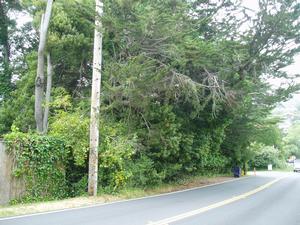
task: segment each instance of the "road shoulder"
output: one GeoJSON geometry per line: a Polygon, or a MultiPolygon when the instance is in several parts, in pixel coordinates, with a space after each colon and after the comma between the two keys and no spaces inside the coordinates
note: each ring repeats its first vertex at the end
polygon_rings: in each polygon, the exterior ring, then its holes
{"type": "Polygon", "coordinates": [[[123,201],[128,201],[135,200],[143,198],[149,198],[163,195],[167,195],[176,193],[205,187],[215,185],[221,184],[225,182],[229,182],[237,180],[229,176],[225,176],[205,177],[201,176],[187,179],[180,182],[176,184],[171,184],[165,185],[150,189],[143,190],[139,189],[135,189],[123,190],[119,194],[113,195],[109,195],[103,194],[99,196],[95,197],[81,197],[73,198],[57,201],[52,201],[39,203],[25,204],[21,204],[9,206],[4,206],[0,207],[0,218],[20,216],[53,212],[76,209],[79,208],[90,207],[120,202],[123,201]]]}

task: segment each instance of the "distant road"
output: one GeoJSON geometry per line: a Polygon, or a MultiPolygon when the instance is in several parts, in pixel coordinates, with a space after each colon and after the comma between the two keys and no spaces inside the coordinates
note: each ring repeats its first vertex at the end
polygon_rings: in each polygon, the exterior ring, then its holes
{"type": "Polygon", "coordinates": [[[248,178],[237,179],[233,181],[213,186],[153,197],[103,205],[89,207],[34,215],[0,219],[0,225],[147,225],[151,224],[156,225],[264,225],[300,225],[300,174],[272,172],[268,173],[264,172],[248,178]]]}

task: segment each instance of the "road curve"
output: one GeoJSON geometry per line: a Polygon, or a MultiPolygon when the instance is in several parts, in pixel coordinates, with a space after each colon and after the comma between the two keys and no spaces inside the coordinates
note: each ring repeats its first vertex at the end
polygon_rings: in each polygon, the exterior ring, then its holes
{"type": "Polygon", "coordinates": [[[197,225],[201,224],[210,225],[265,225],[269,224],[276,225],[300,225],[300,174],[291,174],[268,188],[249,197],[217,209],[212,210],[208,212],[173,223],[171,225],[197,225]]]}
{"type": "Polygon", "coordinates": [[[170,194],[116,203],[62,211],[25,216],[6,218],[0,219],[0,225],[141,225],[154,224],[162,220],[203,208],[217,205],[221,202],[225,202],[238,196],[242,196],[246,193],[251,193],[251,195],[223,205],[189,217],[184,219],[180,219],[167,225],[197,225],[201,224],[208,225],[232,225],[251,224],[260,225],[270,224],[275,225],[279,224],[300,225],[300,174],[284,173],[261,173],[256,176],[242,179],[237,179],[232,182],[227,182],[222,184],[170,194]],[[284,176],[284,178],[275,183],[273,181],[284,176]],[[254,189],[260,191],[252,193],[254,189]],[[264,189],[259,190],[267,184],[264,189]]]}

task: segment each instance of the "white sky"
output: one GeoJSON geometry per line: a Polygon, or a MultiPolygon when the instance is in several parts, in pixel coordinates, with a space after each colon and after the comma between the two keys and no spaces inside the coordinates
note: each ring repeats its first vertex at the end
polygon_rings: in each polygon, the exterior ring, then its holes
{"type": "MultiPolygon", "coordinates": [[[[278,115],[284,118],[284,120],[280,125],[281,128],[285,130],[289,128],[288,127],[292,125],[292,120],[295,115],[297,112],[297,105],[300,105],[300,94],[294,94],[292,98],[288,101],[286,102],[280,103],[273,113],[274,115],[278,115]]],[[[294,59],[295,62],[291,65],[284,69],[289,74],[300,74],[300,55],[297,55],[294,59]]],[[[259,7],[258,2],[258,0],[243,0],[243,5],[248,8],[253,9],[251,10],[257,11],[259,7]]],[[[269,83],[273,85],[274,87],[278,87],[284,84],[284,80],[280,79],[272,79],[274,80],[269,80],[269,83]]],[[[298,80],[294,80],[295,83],[300,83],[300,79],[296,79],[298,80]]]]}
{"type": "MultiPolygon", "coordinates": [[[[295,74],[299,73],[300,75],[300,56],[299,54],[296,58],[295,56],[295,63],[292,65],[286,68],[286,70],[288,73],[295,74]]],[[[254,11],[258,11],[259,7],[258,2],[258,0],[243,0],[243,5],[248,8],[253,10],[254,11]]]]}

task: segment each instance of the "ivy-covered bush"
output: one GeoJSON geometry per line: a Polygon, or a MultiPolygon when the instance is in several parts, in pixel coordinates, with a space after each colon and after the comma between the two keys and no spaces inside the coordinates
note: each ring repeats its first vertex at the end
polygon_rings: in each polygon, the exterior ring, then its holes
{"type": "Polygon", "coordinates": [[[13,176],[23,179],[25,184],[25,192],[21,200],[26,202],[29,201],[47,200],[56,199],[61,199],[68,196],[67,185],[65,173],[65,163],[67,159],[68,152],[64,142],[60,139],[49,136],[41,136],[36,134],[24,133],[20,132],[16,129],[13,129],[13,131],[5,136],[5,140],[7,141],[7,150],[14,160],[13,176]]]}

